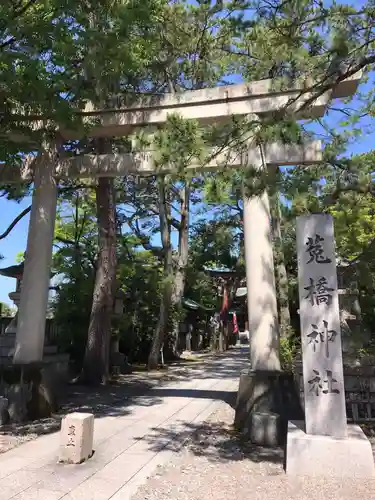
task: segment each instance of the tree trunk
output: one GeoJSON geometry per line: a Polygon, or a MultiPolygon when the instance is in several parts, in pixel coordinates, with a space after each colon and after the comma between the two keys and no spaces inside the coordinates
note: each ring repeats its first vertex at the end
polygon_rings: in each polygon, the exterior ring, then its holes
{"type": "MultiPolygon", "coordinates": [[[[175,274],[172,298],[172,306],[181,306],[181,302],[185,291],[186,275],[186,270],[188,262],[189,215],[190,203],[190,186],[186,183],[183,191],[181,195],[180,209],[181,217],[179,232],[178,261],[175,274]]],[[[176,318],[173,323],[174,354],[178,356],[180,354],[179,343],[179,318],[176,318]]]]}
{"type": "Polygon", "coordinates": [[[272,205],[272,225],[274,244],[274,249],[276,276],[276,283],[278,295],[279,320],[281,337],[287,337],[290,331],[291,322],[289,304],[289,295],[288,278],[285,263],[285,259],[283,247],[281,228],[281,215],[279,193],[274,193],[272,205]]]}
{"type": "Polygon", "coordinates": [[[163,288],[159,313],[159,318],[152,342],[148,360],[148,367],[150,370],[158,367],[160,353],[166,334],[170,309],[172,300],[173,270],[173,259],[171,242],[170,209],[166,197],[165,181],[163,177],[158,177],[158,183],[159,205],[159,215],[161,235],[164,258],[164,265],[163,288]]]}
{"type": "MultiPolygon", "coordinates": [[[[163,286],[164,287],[160,305],[158,323],[154,335],[152,343],[148,360],[148,370],[156,369],[159,365],[159,361],[164,340],[167,331],[169,315],[171,304],[171,287],[169,283],[164,283],[163,286]]],[[[167,271],[165,266],[164,270],[167,271]]]]}
{"type": "Polygon", "coordinates": [[[91,313],[88,333],[88,337],[83,366],[82,378],[85,383],[96,385],[107,382],[109,378],[109,368],[111,333],[111,322],[113,310],[115,284],[116,280],[116,223],[114,186],[113,179],[107,178],[99,178],[96,190],[96,197],[99,245],[98,260],[91,313]]]}

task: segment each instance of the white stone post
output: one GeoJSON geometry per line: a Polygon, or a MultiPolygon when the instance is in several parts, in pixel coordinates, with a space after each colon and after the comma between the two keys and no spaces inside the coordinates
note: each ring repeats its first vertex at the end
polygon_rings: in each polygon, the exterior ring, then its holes
{"type": "Polygon", "coordinates": [[[56,213],[57,193],[56,181],[53,176],[55,166],[39,160],[36,165],[32,206],[30,217],[26,255],[19,308],[15,350],[13,362],[17,364],[24,364],[41,361],[43,356],[46,316],[48,298],[54,229],[56,213]]]}
{"type": "MultiPolygon", "coordinates": [[[[261,195],[248,198],[245,194],[243,201],[244,225],[244,237],[246,272],[249,329],[250,335],[250,349],[251,371],[280,371],[279,346],[279,331],[277,309],[276,290],[273,255],[271,218],[268,193],[264,191],[261,195]]],[[[257,166],[260,170],[267,167],[262,162],[261,155],[259,151],[259,162],[257,166]]]]}
{"type": "Polygon", "coordinates": [[[93,453],[94,421],[94,415],[90,413],[79,413],[77,412],[66,415],[62,421],[60,437],[60,447],[59,462],[70,464],[79,464],[87,460],[92,457],[93,453]]]}

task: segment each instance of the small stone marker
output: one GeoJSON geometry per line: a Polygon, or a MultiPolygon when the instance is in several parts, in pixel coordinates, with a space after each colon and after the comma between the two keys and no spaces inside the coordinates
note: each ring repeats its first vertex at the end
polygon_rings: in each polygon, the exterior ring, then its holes
{"type": "Polygon", "coordinates": [[[300,315],[301,327],[306,428],[307,434],[343,437],[347,436],[347,427],[342,352],[335,250],[334,245],[333,218],[327,214],[297,217],[297,245],[300,315]]]}
{"type": "Polygon", "coordinates": [[[329,214],[317,214],[297,218],[297,246],[300,313],[305,409],[305,422],[288,422],[286,469],[287,474],[297,475],[346,477],[373,477],[375,472],[372,450],[370,443],[359,426],[347,424],[339,310],[333,220],[329,214]]]}
{"type": "Polygon", "coordinates": [[[59,462],[74,464],[78,464],[84,462],[92,456],[93,450],[94,415],[89,413],[73,413],[65,416],[62,421],[60,451],[59,462]]]}

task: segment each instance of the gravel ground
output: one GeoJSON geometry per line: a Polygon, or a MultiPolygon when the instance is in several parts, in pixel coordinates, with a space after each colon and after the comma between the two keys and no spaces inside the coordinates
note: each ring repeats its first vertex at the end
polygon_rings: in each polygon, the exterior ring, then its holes
{"type": "MultiPolygon", "coordinates": [[[[241,442],[231,426],[234,418],[234,410],[226,406],[210,417],[207,422],[197,429],[183,448],[170,463],[160,468],[132,498],[132,500],[229,500],[241,500],[247,498],[253,500],[351,500],[362,496],[368,500],[375,500],[375,480],[349,480],[310,478],[306,477],[296,478],[287,477],[283,470],[283,450],[271,450],[256,448],[248,444],[241,442]]],[[[371,438],[374,452],[375,450],[375,439],[371,438]]]]}

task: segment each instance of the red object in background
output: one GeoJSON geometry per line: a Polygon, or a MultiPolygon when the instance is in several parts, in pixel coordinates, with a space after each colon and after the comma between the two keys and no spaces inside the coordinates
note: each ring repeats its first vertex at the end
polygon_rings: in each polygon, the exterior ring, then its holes
{"type": "Polygon", "coordinates": [[[238,327],[237,317],[235,312],[233,312],[233,333],[237,334],[239,330],[238,327]]]}

